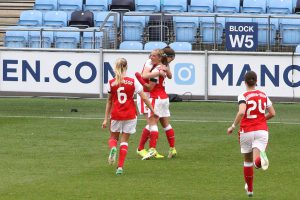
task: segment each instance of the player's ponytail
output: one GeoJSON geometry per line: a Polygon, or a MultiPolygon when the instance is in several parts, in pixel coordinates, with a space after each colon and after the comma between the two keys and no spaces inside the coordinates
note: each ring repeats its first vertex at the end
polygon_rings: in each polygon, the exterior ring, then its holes
{"type": "Polygon", "coordinates": [[[120,85],[123,81],[124,75],[125,77],[125,73],[127,70],[127,60],[124,58],[118,58],[115,63],[115,70],[114,68],[115,76],[115,81],[113,85],[120,85]]]}

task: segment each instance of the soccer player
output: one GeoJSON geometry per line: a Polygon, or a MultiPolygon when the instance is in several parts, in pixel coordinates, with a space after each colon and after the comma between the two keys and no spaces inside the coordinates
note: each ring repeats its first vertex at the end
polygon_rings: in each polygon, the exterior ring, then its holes
{"type": "Polygon", "coordinates": [[[251,71],[246,73],[244,78],[247,91],[238,96],[239,109],[237,113],[234,121],[232,125],[227,129],[227,133],[231,134],[238,124],[240,124],[239,135],[239,139],[241,150],[241,152],[244,156],[244,169],[245,189],[248,196],[251,197],[253,196],[253,164],[256,169],[268,170],[269,162],[265,151],[268,143],[268,130],[267,121],[275,116],[275,110],[272,105],[272,103],[268,97],[265,93],[259,90],[255,89],[257,81],[257,76],[255,72],[251,71]],[[267,110],[267,114],[264,112],[267,110]]]}
{"type": "MultiPolygon", "coordinates": [[[[145,65],[142,73],[143,79],[139,73],[135,73],[138,79],[144,87],[144,89],[149,90],[152,103],[157,111],[160,110],[159,116],[159,120],[161,124],[165,131],[170,147],[168,157],[169,158],[175,157],[177,153],[175,147],[175,134],[173,129],[169,122],[170,111],[169,110],[169,101],[168,96],[165,91],[165,85],[164,81],[165,77],[172,79],[172,74],[170,70],[169,63],[173,61],[175,57],[175,53],[174,50],[167,46],[162,51],[158,49],[154,50],[150,55],[151,63],[153,65],[145,65]]],[[[144,159],[151,157],[160,158],[162,157],[151,144],[153,140],[158,140],[158,130],[157,125],[153,128],[157,131],[150,131],[149,122],[143,130],[137,152],[144,159]],[[144,147],[146,142],[150,137],[150,148],[149,153],[144,147]],[[156,138],[151,134],[157,134],[157,138],[156,138]]],[[[139,112],[143,113],[143,109],[139,112]]]]}
{"type": "Polygon", "coordinates": [[[134,94],[137,93],[141,97],[152,113],[154,113],[153,108],[149,100],[143,92],[140,84],[132,78],[126,76],[127,67],[127,63],[126,59],[122,58],[118,58],[116,61],[114,70],[115,74],[115,78],[111,79],[107,87],[108,94],[106,106],[105,116],[104,120],[102,124],[102,128],[107,128],[107,123],[110,117],[110,137],[108,142],[110,149],[110,153],[108,159],[109,164],[113,164],[116,159],[117,147],[117,143],[119,139],[119,135],[121,134],[120,149],[118,164],[116,174],[122,174],[124,162],[127,154],[128,146],[128,142],[130,135],[136,132],[137,117],[136,108],[134,101],[134,94]]]}

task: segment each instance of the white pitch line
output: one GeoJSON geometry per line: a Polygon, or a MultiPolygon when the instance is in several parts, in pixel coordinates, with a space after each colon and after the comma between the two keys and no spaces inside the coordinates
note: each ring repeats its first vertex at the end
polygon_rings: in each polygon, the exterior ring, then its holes
{"type": "MultiPolygon", "coordinates": [[[[0,116],[0,118],[27,118],[46,119],[70,119],[87,120],[102,120],[105,118],[87,117],[70,117],[52,116],[0,116]]],[[[233,121],[219,120],[203,120],[185,119],[171,119],[171,121],[182,122],[202,123],[230,123],[233,121]]],[[[268,123],[273,124],[277,124],[296,125],[300,125],[300,122],[288,122],[282,121],[284,122],[274,121],[269,121],[268,123]]],[[[145,119],[137,119],[140,121],[145,121],[145,119]]]]}

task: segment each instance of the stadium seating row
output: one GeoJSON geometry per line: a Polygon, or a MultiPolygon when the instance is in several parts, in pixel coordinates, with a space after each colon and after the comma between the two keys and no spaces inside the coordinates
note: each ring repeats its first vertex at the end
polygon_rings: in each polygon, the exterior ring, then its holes
{"type": "Polygon", "coordinates": [[[289,14],[294,13],[297,4],[297,0],[242,0],[244,1],[236,0],[175,0],[177,1],[171,0],[85,0],[85,2],[82,0],[36,0],[34,9],[39,10],[66,10],[70,11],[79,10],[102,11],[107,11],[118,6],[128,5],[129,10],[133,11],[152,12],[215,12],[236,13],[240,12],[247,13],[272,13],[289,14]]]}
{"type": "MultiPolygon", "coordinates": [[[[149,42],[145,43],[144,48],[142,43],[138,41],[123,41],[120,45],[119,49],[124,50],[151,50],[155,49],[160,48],[160,49],[165,47],[168,45],[164,42],[149,42]]],[[[174,43],[170,43],[169,46],[176,51],[190,51],[192,50],[192,46],[190,43],[186,42],[172,42],[174,43]]]]}

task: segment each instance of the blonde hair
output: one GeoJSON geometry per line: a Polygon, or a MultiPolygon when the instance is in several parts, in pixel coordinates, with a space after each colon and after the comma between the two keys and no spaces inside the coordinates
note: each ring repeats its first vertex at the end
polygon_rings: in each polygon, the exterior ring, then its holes
{"type": "Polygon", "coordinates": [[[115,81],[113,85],[120,85],[123,81],[124,75],[127,70],[127,60],[124,58],[118,58],[115,63],[115,69],[114,67],[115,77],[115,81]]]}

